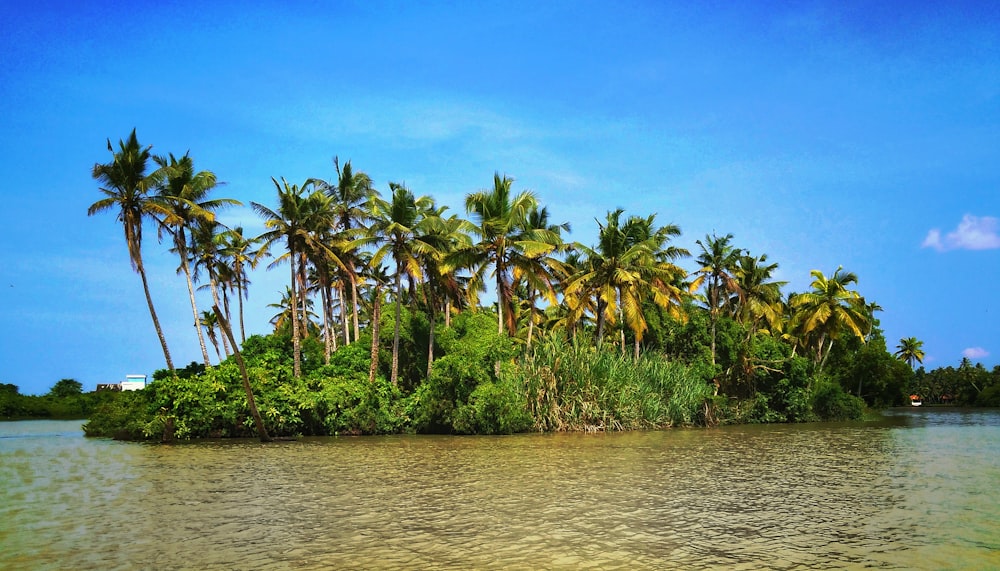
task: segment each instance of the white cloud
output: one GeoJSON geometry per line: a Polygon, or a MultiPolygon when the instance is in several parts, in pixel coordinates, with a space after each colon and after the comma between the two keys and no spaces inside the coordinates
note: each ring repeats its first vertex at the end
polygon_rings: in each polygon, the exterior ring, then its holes
{"type": "Polygon", "coordinates": [[[967,358],[972,359],[981,359],[989,356],[989,352],[984,349],[980,347],[970,347],[963,350],[962,355],[967,358]]]}
{"type": "Polygon", "coordinates": [[[962,219],[955,230],[943,236],[940,230],[936,228],[930,230],[922,243],[922,247],[930,247],[940,252],[958,249],[976,250],[995,249],[1000,248],[1000,219],[988,216],[979,217],[967,214],[962,219]]]}

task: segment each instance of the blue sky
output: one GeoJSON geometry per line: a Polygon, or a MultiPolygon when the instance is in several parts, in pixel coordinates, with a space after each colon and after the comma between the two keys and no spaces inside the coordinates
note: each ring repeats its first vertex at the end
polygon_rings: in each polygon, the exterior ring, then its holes
{"type": "MultiPolygon", "coordinates": [[[[457,2],[160,2],[162,3],[12,1],[0,4],[0,163],[7,239],[0,241],[0,382],[18,384],[24,393],[43,393],[61,378],[77,378],[86,389],[164,365],[137,277],[130,268],[120,226],[111,214],[86,217],[87,207],[100,197],[90,169],[110,157],[106,147],[134,129],[158,154],[191,152],[197,168],[213,170],[225,184],[218,195],[274,204],[273,176],[299,183],[309,177],[334,178],[333,155],[369,173],[383,192],[395,180],[462,213],[464,194],[490,186],[494,170],[516,178],[515,189],[533,189],[558,220],[573,223],[572,239],[593,244],[598,219],[614,207],[681,226],[678,244],[696,250],[694,241],[710,233],[734,233],[736,245],[776,261],[790,292],[807,289],[812,268],[831,274],[840,264],[859,275],[859,293],[886,309],[880,316],[890,346],[911,335],[924,341],[928,367],[957,365],[964,354],[990,367],[1000,362],[1000,51],[1000,6],[995,3],[794,3],[547,2],[503,3],[457,2]]],[[[154,299],[177,365],[200,359],[183,280],[174,273],[177,263],[149,229],[144,248],[154,299]]],[[[264,333],[288,270],[255,273],[247,313],[249,330],[264,333]]],[[[246,208],[233,208],[221,219],[258,234],[262,223],[246,208]]]]}

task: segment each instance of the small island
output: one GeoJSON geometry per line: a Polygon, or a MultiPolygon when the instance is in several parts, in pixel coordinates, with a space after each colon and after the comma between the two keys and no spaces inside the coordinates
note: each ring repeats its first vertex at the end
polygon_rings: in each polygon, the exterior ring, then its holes
{"type": "Polygon", "coordinates": [[[651,215],[608,210],[599,221],[598,243],[590,245],[565,240],[571,224],[551,221],[547,209],[532,191],[515,192],[512,178],[496,173],[491,187],[465,196],[466,218],[396,182],[383,197],[365,173],[335,159],[336,180],[310,178],[299,184],[272,178],[276,193],[273,205],[250,203],[268,230],[254,238],[218,222],[215,212],[239,200],[210,197],[218,183],[212,171],[196,171],[191,156],[154,156],[133,132],[92,169],[103,197],[91,206],[87,214],[113,213],[121,223],[131,263],[139,275],[166,364],[145,390],[116,393],[95,410],[85,428],[87,435],[147,439],[400,433],[404,432],[494,434],[532,431],[609,431],[720,424],[860,419],[866,409],[909,404],[909,395],[920,393],[927,403],[1000,404],[1000,373],[964,362],[957,373],[964,382],[944,390],[937,374],[911,368],[924,358],[920,340],[907,338],[890,354],[876,315],[884,309],[857,291],[858,275],[838,267],[831,274],[813,269],[811,291],[786,293],[769,256],[738,247],[731,234],[704,236],[694,254],[671,243],[682,230],[651,215]],[[142,261],[142,228],[148,225],[167,237],[188,287],[193,323],[204,361],[175,369],[153,302],[142,261]],[[242,306],[249,293],[247,269],[264,263],[291,270],[286,295],[274,307],[273,334],[246,337],[242,306]],[[212,294],[212,310],[199,309],[194,292],[199,283],[212,294]],[[688,272],[679,264],[690,257],[698,269],[688,272]],[[483,292],[495,295],[493,303],[483,303],[483,292]]]}

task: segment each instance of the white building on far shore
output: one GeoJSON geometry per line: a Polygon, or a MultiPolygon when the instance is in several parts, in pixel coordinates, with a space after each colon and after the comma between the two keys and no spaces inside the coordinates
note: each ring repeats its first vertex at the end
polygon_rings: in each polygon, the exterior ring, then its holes
{"type": "Polygon", "coordinates": [[[125,381],[120,383],[98,384],[96,390],[100,391],[104,390],[117,391],[133,391],[145,388],[147,381],[147,375],[126,375],[125,381]]]}

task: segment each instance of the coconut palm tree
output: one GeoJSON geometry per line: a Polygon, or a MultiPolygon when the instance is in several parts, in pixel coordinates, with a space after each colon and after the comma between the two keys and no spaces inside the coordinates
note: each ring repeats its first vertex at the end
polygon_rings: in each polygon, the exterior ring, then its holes
{"type": "Polygon", "coordinates": [[[696,244],[703,250],[696,260],[702,267],[694,273],[698,276],[690,285],[690,291],[694,292],[704,284],[706,289],[706,297],[710,319],[711,353],[712,365],[716,364],[716,334],[718,317],[724,306],[729,304],[732,295],[742,300],[742,292],[734,275],[735,270],[743,251],[732,246],[732,233],[721,238],[713,234],[712,236],[706,235],[705,241],[697,240],[696,244]]]}
{"type": "MultiPolygon", "coordinates": [[[[334,164],[337,175],[336,185],[319,179],[311,179],[311,182],[324,191],[333,199],[333,208],[335,219],[335,232],[341,233],[341,239],[346,246],[363,234],[364,226],[370,219],[371,201],[378,194],[369,176],[362,171],[354,171],[351,162],[347,161],[341,169],[338,157],[334,157],[334,164]]],[[[345,247],[340,256],[344,264],[342,272],[351,289],[351,311],[355,341],[359,335],[357,270],[358,266],[358,251],[356,247],[345,247]]]]}
{"type": "Polygon", "coordinates": [[[897,350],[894,355],[901,360],[905,361],[912,369],[914,366],[914,362],[922,363],[926,353],[922,350],[923,342],[914,337],[908,338],[901,338],[897,350]]]}
{"type": "Polygon", "coordinates": [[[221,353],[219,347],[219,340],[217,334],[218,318],[214,311],[202,311],[199,321],[200,326],[205,328],[207,334],[215,350],[220,363],[222,360],[221,353]]]}
{"type": "Polygon", "coordinates": [[[598,222],[600,230],[598,247],[594,249],[579,245],[586,258],[582,270],[572,277],[566,289],[566,297],[573,298],[583,295],[596,297],[597,340],[599,344],[603,341],[605,322],[615,323],[620,317],[623,324],[633,331],[635,343],[634,354],[638,359],[638,349],[647,326],[641,303],[651,296],[656,304],[668,310],[673,317],[682,318],[680,307],[682,292],[676,284],[685,272],[668,260],[687,254],[685,250],[666,247],[668,240],[681,232],[674,224],[654,229],[654,215],[646,218],[632,217],[622,224],[623,208],[608,212],[605,223],[598,222]]]}
{"type": "Polygon", "coordinates": [[[547,207],[536,206],[529,211],[519,232],[519,241],[532,241],[548,243],[552,246],[552,252],[541,252],[531,256],[523,255],[515,249],[511,261],[514,282],[523,281],[526,287],[527,298],[528,328],[526,346],[530,350],[535,323],[541,320],[541,316],[537,314],[535,304],[536,293],[540,293],[551,305],[557,304],[555,285],[559,277],[565,274],[565,268],[560,261],[549,254],[567,251],[568,245],[563,241],[561,233],[570,231],[570,223],[555,224],[549,223],[549,213],[547,207]]]}
{"type": "Polygon", "coordinates": [[[814,350],[814,359],[821,370],[835,339],[846,333],[856,336],[864,342],[867,320],[865,313],[865,300],[856,291],[848,289],[849,285],[857,283],[857,275],[851,272],[845,272],[841,266],[829,278],[818,270],[813,270],[809,273],[813,276],[812,291],[794,295],[789,302],[794,314],[793,319],[798,322],[801,337],[805,339],[805,345],[814,350]]]}
{"type": "Polygon", "coordinates": [[[100,192],[105,196],[88,207],[88,216],[111,210],[117,210],[117,219],[122,225],[132,267],[140,276],[149,311],[169,370],[173,372],[174,368],[166,341],[152,301],[141,252],[143,219],[152,216],[166,216],[168,213],[161,203],[151,199],[151,194],[163,178],[164,173],[159,170],[147,174],[151,146],[142,147],[137,140],[134,128],[127,141],[119,141],[119,147],[116,153],[109,138],[107,142],[108,151],[112,153],[112,161],[104,164],[95,164],[91,176],[100,183],[100,192]]]}
{"type": "Polygon", "coordinates": [[[760,330],[762,326],[766,326],[768,331],[776,334],[781,331],[783,320],[783,310],[781,288],[788,282],[772,280],[772,276],[778,267],[777,263],[767,263],[768,258],[766,254],[756,257],[746,253],[741,255],[733,272],[739,291],[743,295],[733,294],[729,303],[733,310],[733,317],[742,324],[746,325],[749,333],[760,330]]]}
{"type": "Polygon", "coordinates": [[[223,259],[227,261],[231,271],[233,290],[237,293],[241,344],[246,342],[244,318],[244,299],[248,297],[250,282],[247,275],[246,268],[255,269],[259,263],[267,254],[266,249],[257,247],[260,243],[259,238],[247,238],[241,225],[225,230],[220,234],[221,244],[220,253],[223,259]]]}
{"type": "Polygon", "coordinates": [[[292,303],[293,294],[290,286],[286,286],[285,292],[281,294],[280,301],[266,305],[278,311],[278,312],[270,318],[269,322],[274,328],[275,333],[287,329],[293,321],[293,315],[297,317],[297,321],[304,330],[311,330],[315,333],[318,328],[316,324],[318,317],[314,311],[315,304],[313,299],[306,297],[303,303],[292,303]]]}
{"type": "Polygon", "coordinates": [[[513,314],[512,300],[513,282],[511,261],[516,255],[528,258],[549,253],[555,249],[553,245],[522,234],[527,216],[537,205],[537,199],[531,191],[524,191],[512,197],[511,190],[513,179],[495,173],[493,189],[483,190],[467,195],[465,203],[467,212],[472,216],[473,232],[480,240],[477,244],[455,253],[448,265],[450,267],[467,267],[473,270],[472,287],[478,287],[487,268],[492,267],[497,291],[498,331],[502,335],[506,321],[508,334],[513,335],[516,331],[516,321],[513,314]]]}
{"type": "MultiPolygon", "coordinates": [[[[191,233],[191,239],[189,251],[192,263],[192,276],[194,281],[198,281],[203,271],[208,277],[207,288],[211,294],[214,306],[223,307],[219,292],[219,270],[222,265],[220,252],[221,244],[220,233],[224,226],[214,221],[198,219],[190,229],[191,233]]],[[[227,339],[223,336],[223,344],[227,357],[230,353],[227,339]]]]}
{"type": "Polygon", "coordinates": [[[374,383],[376,378],[379,363],[380,341],[381,310],[383,293],[382,289],[388,281],[387,269],[383,265],[369,265],[367,273],[373,284],[372,295],[372,311],[370,320],[372,331],[369,378],[370,383],[374,383]]]}
{"type": "MultiPolygon", "coordinates": [[[[284,240],[287,251],[279,256],[269,265],[269,269],[287,260],[290,264],[291,284],[288,291],[290,307],[299,307],[299,283],[304,281],[304,277],[300,281],[300,275],[304,276],[305,255],[304,237],[306,233],[305,222],[306,207],[302,191],[298,185],[288,183],[283,177],[280,182],[272,178],[278,194],[278,209],[274,210],[256,202],[251,202],[251,208],[264,219],[265,226],[268,230],[259,237],[265,249],[270,249],[274,244],[284,240]]],[[[301,341],[298,311],[292,310],[290,314],[292,330],[293,356],[293,373],[296,378],[301,377],[301,341]]]]}
{"type": "Polygon", "coordinates": [[[415,197],[411,191],[401,184],[390,182],[392,198],[390,203],[380,199],[375,200],[372,211],[373,218],[370,241],[380,246],[371,257],[370,265],[379,266],[386,256],[391,256],[394,262],[395,316],[391,377],[392,385],[398,385],[398,376],[399,342],[401,321],[402,278],[405,274],[412,281],[421,279],[423,274],[419,256],[433,254],[434,248],[425,238],[422,226],[426,213],[434,204],[428,196],[415,197]]]}
{"type": "Polygon", "coordinates": [[[166,174],[166,179],[159,187],[156,197],[170,213],[160,220],[161,228],[170,234],[174,245],[173,251],[180,257],[180,266],[177,271],[183,273],[187,284],[194,323],[205,365],[209,366],[209,358],[200,322],[190,267],[188,262],[190,246],[188,239],[188,231],[198,223],[214,223],[216,210],[227,205],[240,205],[239,201],[232,199],[209,199],[208,195],[218,184],[215,174],[210,171],[195,172],[193,161],[188,153],[178,159],[171,153],[168,157],[156,156],[154,160],[166,174]]]}
{"type": "Polygon", "coordinates": [[[431,200],[424,212],[424,217],[421,223],[422,232],[421,241],[431,246],[417,255],[423,274],[422,297],[427,309],[429,324],[427,375],[428,379],[432,371],[437,318],[439,312],[445,312],[446,326],[450,325],[450,309],[452,301],[463,305],[467,298],[465,295],[467,279],[458,275],[458,268],[447,267],[446,260],[457,251],[471,246],[471,240],[468,234],[471,230],[471,224],[455,215],[445,215],[446,206],[438,207],[431,200]]]}

